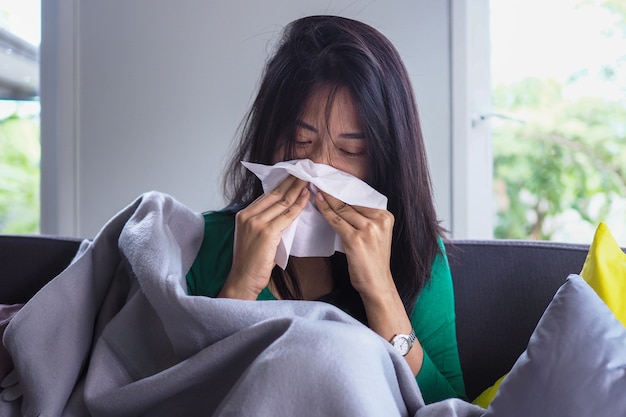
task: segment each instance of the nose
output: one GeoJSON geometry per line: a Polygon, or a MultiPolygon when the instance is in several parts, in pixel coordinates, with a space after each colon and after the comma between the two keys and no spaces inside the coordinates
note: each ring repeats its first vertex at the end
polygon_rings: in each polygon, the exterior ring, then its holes
{"type": "Polygon", "coordinates": [[[332,166],[331,157],[331,153],[329,148],[325,143],[320,143],[312,149],[307,157],[315,163],[330,165],[332,166]]]}

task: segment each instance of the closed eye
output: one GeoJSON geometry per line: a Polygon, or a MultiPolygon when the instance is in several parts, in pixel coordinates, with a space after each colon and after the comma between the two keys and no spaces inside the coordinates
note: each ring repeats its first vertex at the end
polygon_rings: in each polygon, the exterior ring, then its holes
{"type": "Polygon", "coordinates": [[[356,133],[347,138],[346,135],[340,135],[338,140],[335,141],[335,145],[339,152],[343,155],[347,157],[359,157],[363,156],[367,154],[367,147],[364,134],[356,133]]]}
{"type": "Polygon", "coordinates": [[[360,157],[366,155],[366,151],[351,152],[347,150],[343,149],[340,149],[340,152],[346,156],[349,157],[360,157]]]}
{"type": "Polygon", "coordinates": [[[363,140],[367,137],[366,136],[364,133],[358,132],[354,132],[356,133],[343,133],[339,134],[339,138],[348,139],[358,139],[363,140]]]}
{"type": "Polygon", "coordinates": [[[301,147],[309,145],[313,142],[310,138],[311,135],[317,135],[319,131],[312,126],[300,120],[296,120],[296,125],[297,131],[295,141],[296,146],[301,147]]]}

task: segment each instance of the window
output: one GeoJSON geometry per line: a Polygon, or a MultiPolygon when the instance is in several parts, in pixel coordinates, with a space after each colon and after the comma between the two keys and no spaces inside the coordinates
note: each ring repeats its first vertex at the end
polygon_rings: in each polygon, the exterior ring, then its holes
{"type": "Polygon", "coordinates": [[[38,0],[5,1],[0,1],[0,233],[35,233],[39,231],[39,194],[40,172],[39,111],[39,80],[38,47],[40,35],[40,5],[38,0]]]}
{"type": "Polygon", "coordinates": [[[491,65],[493,113],[491,118],[494,167],[494,192],[497,215],[494,235],[499,238],[538,239],[591,243],[598,222],[605,221],[621,245],[626,246],[626,3],[620,0],[529,0],[522,2],[511,0],[492,0],[490,5],[491,27],[491,65]]]}

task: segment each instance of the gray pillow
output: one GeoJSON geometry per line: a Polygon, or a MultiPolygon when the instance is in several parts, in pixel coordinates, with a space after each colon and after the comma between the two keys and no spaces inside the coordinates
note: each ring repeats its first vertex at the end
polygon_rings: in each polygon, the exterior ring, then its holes
{"type": "Polygon", "coordinates": [[[556,417],[613,417],[626,416],[626,329],[582,277],[571,274],[559,290],[544,313],[530,339],[527,349],[520,357],[502,383],[496,396],[488,409],[486,416],[495,417],[537,416],[556,417]]]}

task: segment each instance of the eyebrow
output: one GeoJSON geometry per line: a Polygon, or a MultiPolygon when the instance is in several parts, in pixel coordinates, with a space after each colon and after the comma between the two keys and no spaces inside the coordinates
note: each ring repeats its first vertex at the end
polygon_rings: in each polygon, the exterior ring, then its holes
{"type": "MultiPolygon", "coordinates": [[[[365,134],[362,132],[352,132],[348,133],[343,133],[339,134],[339,138],[352,139],[365,139],[365,134]]],[[[315,133],[319,133],[318,129],[311,125],[305,122],[300,119],[296,119],[296,126],[311,131],[315,133]]]]}

